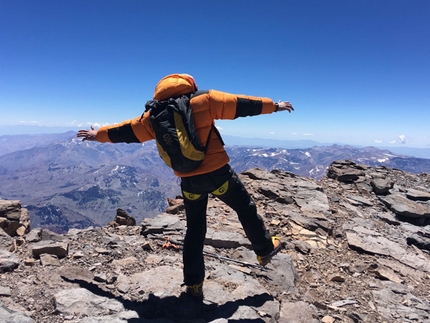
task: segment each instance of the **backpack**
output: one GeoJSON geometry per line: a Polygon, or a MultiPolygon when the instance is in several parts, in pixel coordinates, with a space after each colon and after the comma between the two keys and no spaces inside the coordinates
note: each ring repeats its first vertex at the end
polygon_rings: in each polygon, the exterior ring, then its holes
{"type": "MultiPolygon", "coordinates": [[[[207,146],[203,147],[194,126],[192,111],[190,105],[190,97],[186,95],[181,96],[160,101],[156,100],[150,100],[145,105],[145,112],[150,110],[150,122],[153,128],[155,135],[156,143],[160,156],[167,165],[176,171],[184,173],[189,172],[199,167],[204,160],[207,146]]],[[[212,127],[208,137],[210,137],[213,127],[212,127]]]]}

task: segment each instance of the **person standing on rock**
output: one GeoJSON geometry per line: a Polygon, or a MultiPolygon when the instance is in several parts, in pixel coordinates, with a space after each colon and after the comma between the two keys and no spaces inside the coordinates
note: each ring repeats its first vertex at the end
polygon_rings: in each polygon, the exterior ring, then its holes
{"type": "MultiPolygon", "coordinates": [[[[266,228],[253,200],[241,181],[229,164],[229,159],[220,135],[214,124],[215,119],[235,119],[239,117],[253,116],[281,111],[293,111],[294,109],[290,103],[285,101],[274,102],[269,98],[238,95],[213,90],[199,91],[193,77],[187,74],[171,74],[161,79],[156,86],[153,97],[157,102],[185,95],[188,96],[195,128],[202,144],[206,148],[204,158],[200,166],[190,172],[182,172],[174,170],[175,175],[181,178],[181,188],[184,200],[187,228],[183,247],[184,283],[187,287],[187,292],[195,297],[203,297],[203,284],[205,273],[203,250],[206,231],[206,212],[208,200],[208,194],[212,194],[228,205],[236,212],[248,239],[251,243],[260,265],[265,266],[282,247],[280,238],[275,236],[271,237],[266,228]]],[[[76,136],[84,140],[116,143],[120,142],[139,143],[157,138],[150,121],[150,111],[146,111],[143,115],[111,126],[104,126],[96,130],[79,130],[76,136]]]]}

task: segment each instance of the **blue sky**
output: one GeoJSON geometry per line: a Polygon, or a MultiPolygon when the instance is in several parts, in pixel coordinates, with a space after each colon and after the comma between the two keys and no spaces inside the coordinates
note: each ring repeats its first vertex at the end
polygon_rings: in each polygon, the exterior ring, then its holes
{"type": "Polygon", "coordinates": [[[0,0],[0,126],[29,124],[43,126],[66,126],[79,128],[114,123],[140,115],[158,80],[169,73],[188,73],[194,76],[200,89],[215,89],[232,93],[269,97],[275,100],[289,100],[297,111],[217,122],[221,132],[228,135],[293,140],[309,139],[321,142],[384,146],[430,147],[430,1],[426,0],[348,0],[256,1],[252,0],[184,1],[127,1],[94,0],[53,1],[0,0]]]}

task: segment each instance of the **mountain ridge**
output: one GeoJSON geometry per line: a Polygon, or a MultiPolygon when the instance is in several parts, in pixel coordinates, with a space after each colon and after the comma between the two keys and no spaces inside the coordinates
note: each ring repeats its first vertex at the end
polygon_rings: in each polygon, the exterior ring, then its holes
{"type": "MultiPolygon", "coordinates": [[[[75,137],[77,131],[74,127],[59,128],[54,132],[51,127],[46,127],[45,131],[41,132],[27,131],[22,130],[11,134],[8,131],[0,132],[0,155],[13,151],[30,148],[34,145],[36,140],[41,146],[40,140],[48,143],[75,137]],[[11,149],[10,145],[15,146],[11,149]]],[[[263,138],[251,138],[239,137],[231,135],[223,135],[224,140],[228,146],[258,146],[268,148],[306,149],[315,146],[329,146],[333,145],[350,146],[360,148],[368,147],[370,145],[353,145],[346,143],[339,142],[323,143],[312,140],[287,140],[263,138]]],[[[389,150],[397,154],[420,158],[430,158],[430,148],[407,147],[405,143],[400,146],[374,146],[382,150],[389,150]]],[[[13,128],[12,126],[7,127],[3,126],[4,129],[13,128]]],[[[34,126],[29,129],[41,129],[34,126]]],[[[0,125],[0,130],[3,128],[0,125]]]]}

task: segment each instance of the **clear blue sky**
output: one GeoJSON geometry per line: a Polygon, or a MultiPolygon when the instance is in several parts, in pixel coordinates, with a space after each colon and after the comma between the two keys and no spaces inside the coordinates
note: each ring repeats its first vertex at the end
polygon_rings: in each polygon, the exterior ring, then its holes
{"type": "Polygon", "coordinates": [[[201,89],[215,89],[232,93],[269,97],[275,100],[289,100],[297,110],[292,114],[284,113],[216,122],[222,133],[230,135],[291,140],[307,139],[329,143],[333,142],[368,145],[405,145],[413,147],[430,147],[430,1],[426,0],[311,0],[291,1],[287,0],[149,1],[76,0],[68,1],[0,0],[0,125],[33,124],[47,126],[66,126],[87,127],[91,124],[111,124],[140,115],[158,80],[169,73],[187,73],[193,75],[201,89]]]}

